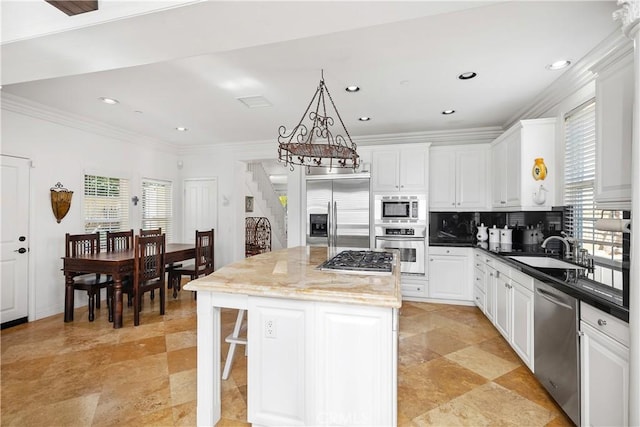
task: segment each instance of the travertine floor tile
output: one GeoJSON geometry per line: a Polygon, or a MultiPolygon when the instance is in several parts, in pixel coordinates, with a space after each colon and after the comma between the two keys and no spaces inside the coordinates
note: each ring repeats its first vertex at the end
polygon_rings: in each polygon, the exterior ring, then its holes
{"type": "Polygon", "coordinates": [[[519,426],[544,426],[556,416],[550,411],[494,383],[490,382],[450,401],[412,420],[420,426],[431,426],[435,425],[442,426],[492,426],[496,425],[519,426]]]}
{"type": "MultiPolygon", "coordinates": [[[[152,303],[146,295],[140,326],[133,327],[133,310],[125,305],[123,329],[114,330],[107,318],[106,304],[96,312],[96,321],[87,322],[87,307],[76,309],[74,322],[64,324],[62,314],[2,331],[0,379],[2,426],[196,426],[196,391],[197,381],[196,358],[196,302],[189,291],[181,291],[177,300],[168,295],[165,316],[159,316],[157,301],[152,303]]],[[[495,329],[475,307],[406,302],[401,310],[400,325],[398,387],[398,426],[433,425],[571,425],[569,421],[495,329]]],[[[247,378],[247,359],[244,355],[244,346],[239,346],[229,380],[222,382],[222,417],[218,426],[246,426],[247,378]]],[[[232,331],[238,310],[222,309],[222,339],[232,331]]],[[[229,346],[222,341],[221,370],[229,346]]]]}
{"type": "Polygon", "coordinates": [[[488,379],[493,379],[513,370],[520,366],[520,364],[508,361],[487,352],[475,346],[471,346],[446,355],[446,358],[488,379]]]}

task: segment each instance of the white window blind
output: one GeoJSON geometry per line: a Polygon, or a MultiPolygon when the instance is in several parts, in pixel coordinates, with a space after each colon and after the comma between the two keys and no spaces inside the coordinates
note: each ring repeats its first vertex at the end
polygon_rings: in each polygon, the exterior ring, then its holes
{"type": "Polygon", "coordinates": [[[565,172],[564,181],[565,205],[564,230],[578,241],[582,248],[586,249],[593,256],[597,263],[612,267],[612,271],[620,267],[622,259],[622,233],[605,232],[595,229],[596,220],[602,218],[622,218],[622,211],[603,211],[596,208],[594,197],[594,192],[596,173],[596,129],[595,100],[591,100],[572,111],[565,118],[565,172]]]}
{"type": "Polygon", "coordinates": [[[130,229],[129,222],[129,185],[128,180],[119,178],[108,177],[92,175],[85,175],[84,184],[84,205],[85,233],[91,233],[100,232],[103,245],[106,241],[106,231],[122,231],[130,229]]]}
{"type": "Polygon", "coordinates": [[[150,229],[161,228],[166,237],[167,242],[172,242],[172,183],[168,181],[161,181],[157,180],[143,179],[142,184],[142,229],[150,229]]]}

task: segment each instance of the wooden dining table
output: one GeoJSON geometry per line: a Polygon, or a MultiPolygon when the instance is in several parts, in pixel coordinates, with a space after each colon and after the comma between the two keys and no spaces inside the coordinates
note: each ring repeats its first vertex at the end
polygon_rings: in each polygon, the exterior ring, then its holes
{"type": "MultiPolygon", "coordinates": [[[[114,281],[113,322],[113,328],[122,328],[123,304],[122,281],[125,276],[133,274],[134,266],[134,249],[125,251],[103,252],[95,254],[80,255],[75,257],[63,257],[63,272],[65,276],[65,301],[64,322],[73,322],[74,308],[74,297],[73,276],[78,273],[93,273],[110,275],[114,281]]],[[[165,246],[165,263],[170,264],[190,259],[195,258],[195,244],[170,243],[165,246]]]]}

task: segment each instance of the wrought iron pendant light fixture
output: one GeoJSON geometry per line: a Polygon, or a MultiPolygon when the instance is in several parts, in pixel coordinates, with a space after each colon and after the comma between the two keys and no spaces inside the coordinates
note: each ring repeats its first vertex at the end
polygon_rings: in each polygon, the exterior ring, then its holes
{"type": "Polygon", "coordinates": [[[295,164],[309,167],[333,167],[357,169],[359,165],[359,156],[356,151],[356,145],[352,140],[340,116],[324,81],[323,71],[318,87],[299,123],[288,132],[284,125],[279,127],[278,147],[279,160],[287,165],[293,170],[295,164]],[[344,132],[344,136],[340,134],[332,132],[332,127],[336,122],[327,109],[327,97],[344,132]],[[310,120],[309,126],[304,124],[305,118],[310,120]]]}

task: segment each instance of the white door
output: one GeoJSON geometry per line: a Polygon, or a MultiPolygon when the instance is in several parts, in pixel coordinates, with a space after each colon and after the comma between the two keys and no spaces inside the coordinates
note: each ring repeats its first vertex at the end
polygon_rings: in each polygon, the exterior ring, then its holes
{"type": "Polygon", "coordinates": [[[217,224],[217,178],[211,178],[209,179],[189,179],[184,181],[184,215],[183,242],[195,242],[195,230],[201,231],[215,229],[218,235],[217,224]]]}
{"type": "Polygon", "coordinates": [[[29,160],[1,155],[1,191],[0,195],[1,215],[1,237],[2,247],[0,263],[1,274],[0,323],[10,322],[28,317],[28,274],[29,248],[28,229],[29,207],[29,160]]]}

